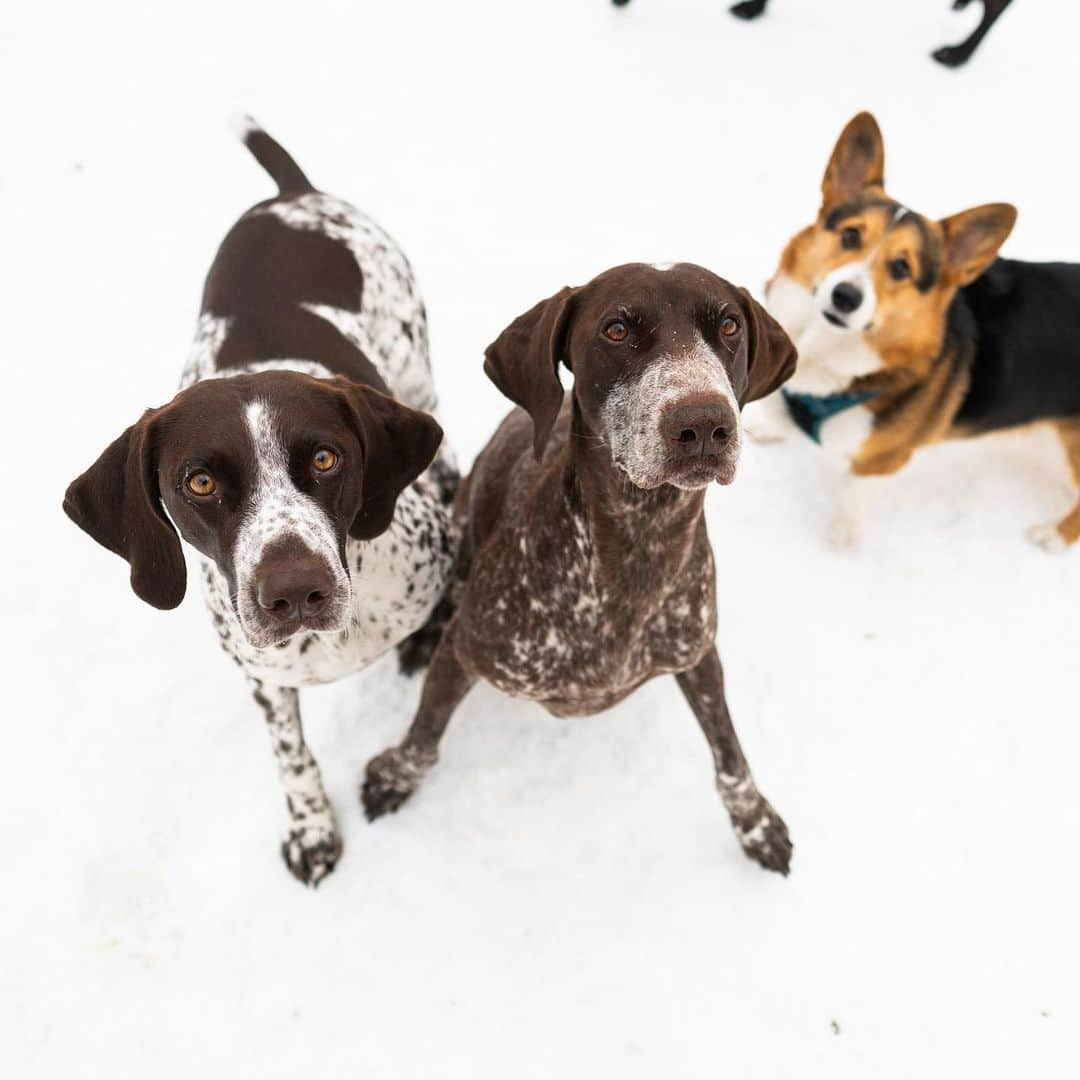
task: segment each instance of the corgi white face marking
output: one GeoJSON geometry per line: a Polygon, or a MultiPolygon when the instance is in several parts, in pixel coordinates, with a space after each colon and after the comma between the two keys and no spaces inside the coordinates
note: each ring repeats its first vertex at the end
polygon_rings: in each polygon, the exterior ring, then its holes
{"type": "MultiPolygon", "coordinates": [[[[780,274],[770,284],[766,292],[769,310],[793,340],[798,350],[797,370],[787,384],[787,388],[795,392],[824,395],[845,391],[854,379],[880,371],[884,366],[881,356],[864,340],[863,333],[838,327],[823,317],[818,297],[823,290],[812,291],[786,275],[780,274]]],[[[852,264],[847,264],[839,270],[848,271],[852,264]]]]}
{"type": "Polygon", "coordinates": [[[820,316],[836,330],[849,333],[861,333],[871,327],[876,304],[876,298],[868,260],[843,264],[825,276],[814,291],[815,306],[820,316]]]}

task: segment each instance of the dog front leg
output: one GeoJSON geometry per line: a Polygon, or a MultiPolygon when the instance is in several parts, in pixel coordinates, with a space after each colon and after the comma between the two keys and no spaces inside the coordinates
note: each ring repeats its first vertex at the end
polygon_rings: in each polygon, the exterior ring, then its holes
{"type": "Polygon", "coordinates": [[[677,675],[678,682],[702,728],[713,755],[718,789],[729,814],[737,836],[746,854],[765,868],[787,875],[792,853],[792,846],[786,825],[757,788],[735,732],[725,698],[723,669],[715,647],[693,668],[677,675]]]}
{"type": "Polygon", "coordinates": [[[828,526],[828,538],[831,545],[839,549],[855,548],[861,538],[877,492],[886,481],[881,476],[864,476],[848,472],[843,476],[831,519],[828,526]]]}
{"type": "Polygon", "coordinates": [[[1077,494],[1077,501],[1069,513],[1060,522],[1032,527],[1029,531],[1029,537],[1049,552],[1062,552],[1080,540],[1080,420],[1063,420],[1056,424],[1057,432],[1063,446],[1077,494]]]}
{"type": "MultiPolygon", "coordinates": [[[[970,36],[964,41],[956,45],[942,47],[931,53],[934,59],[946,66],[957,67],[967,62],[998,19],[1011,2],[1011,0],[984,0],[984,11],[982,19],[970,36]]],[[[954,0],[954,9],[964,9],[970,0],[954,0]]]]}
{"type": "Polygon", "coordinates": [[[433,654],[416,715],[402,743],[374,757],[367,766],[361,796],[367,818],[371,822],[386,813],[396,811],[408,799],[437,760],[439,742],[453,713],[475,682],[475,677],[465,671],[455,652],[453,626],[452,622],[433,654]]]}
{"type": "Polygon", "coordinates": [[[286,798],[288,822],[283,835],[281,851],[289,871],[305,885],[316,885],[333,870],[342,850],[333,812],[324,790],[318,766],[304,740],[301,724],[298,689],[274,686],[253,678],[250,682],[255,701],[264,712],[286,798]]]}

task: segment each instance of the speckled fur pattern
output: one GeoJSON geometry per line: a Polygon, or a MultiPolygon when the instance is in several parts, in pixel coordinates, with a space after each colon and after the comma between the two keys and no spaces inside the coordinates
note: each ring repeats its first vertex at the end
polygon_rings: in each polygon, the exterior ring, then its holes
{"type": "MultiPolygon", "coordinates": [[[[632,487],[621,473],[610,469],[600,490],[586,490],[556,474],[547,483],[528,449],[531,432],[527,416],[512,413],[482,456],[469,482],[482,490],[512,461],[515,482],[507,487],[498,533],[475,553],[456,614],[431,663],[417,720],[403,743],[379,755],[368,766],[363,795],[369,819],[399,809],[437,760],[437,740],[456,704],[478,677],[511,695],[535,700],[556,716],[595,714],[621,701],[647,680],[662,674],[676,674],[715,756],[717,787],[744,852],[767,869],[787,874],[793,849],[784,822],[758,790],[735,735],[725,701],[720,663],[713,643],[717,626],[713,558],[702,512],[702,494],[667,485],[651,491],[632,487]]],[[[557,448],[566,448],[572,439],[568,407],[553,435],[557,448]]]]}
{"type": "MultiPolygon", "coordinates": [[[[510,695],[532,699],[557,716],[586,715],[610,708],[654,676],[675,675],[711,747],[720,793],[744,852],[762,866],[786,875],[793,849],[783,822],[758,790],[738,742],[725,701],[722,668],[713,643],[717,627],[714,563],[704,517],[705,479],[682,472],[667,418],[708,399],[716,410],[710,428],[791,373],[794,355],[783,331],[768,333],[749,296],[738,296],[729,284],[687,263],[665,271],[634,263],[608,272],[578,290],[564,290],[516,320],[487,352],[487,373],[522,407],[509,414],[478,458],[456,504],[464,532],[455,611],[431,662],[417,713],[404,741],[370,761],[362,793],[369,819],[399,809],[437,760],[439,741],[456,707],[480,678],[510,695]],[[552,396],[548,372],[563,358],[576,375],[573,388],[537,447],[535,430],[552,396]],[[730,311],[740,317],[730,347],[703,336],[730,311]],[[618,363],[601,328],[613,311],[617,318],[618,363]]],[[[739,436],[729,432],[723,449],[710,455],[711,480],[725,484],[734,472],[739,436]]]]}
{"type": "Polygon", "coordinates": [[[255,701],[264,712],[286,799],[288,822],[282,841],[282,855],[291,873],[304,883],[315,885],[333,869],[342,851],[333,812],[324,790],[319,768],[304,740],[300,721],[299,696],[296,689],[270,685],[252,677],[250,683],[255,701]]]}
{"type": "Polygon", "coordinates": [[[243,672],[268,726],[286,797],[287,821],[280,850],[291,873],[306,885],[317,885],[334,867],[342,848],[318,767],[304,741],[298,690],[354,674],[400,644],[401,669],[416,672],[431,658],[452,611],[448,591],[459,543],[452,508],[460,477],[437,418],[424,308],[406,257],[384,231],[353,207],[315,189],[294,159],[248,117],[238,127],[244,144],[277,185],[277,193],[242,214],[223,238],[204,282],[199,319],[178,392],[165,404],[144,410],[65,491],[63,510],[93,540],[128,563],[128,581],[137,598],[162,611],[180,605],[189,585],[184,543],[200,554],[202,591],[222,647],[243,672]]]}
{"type": "MultiPolygon", "coordinates": [[[[469,576],[483,587],[471,587],[461,601],[458,639],[474,670],[504,692],[537,700],[556,715],[582,715],[611,707],[652,675],[679,671],[697,662],[714,636],[716,625],[712,551],[695,506],[701,494],[683,493],[669,484],[650,492],[616,479],[618,499],[598,498],[606,513],[593,506],[574,485],[551,491],[552,500],[537,507],[533,492],[544,467],[519,457],[521,437],[528,434],[527,417],[513,413],[493,442],[473,477],[480,486],[503,457],[518,457],[519,479],[507,492],[498,542],[485,544],[475,554],[469,576]],[[609,564],[600,549],[610,528],[623,558],[609,564]],[[655,582],[655,588],[640,588],[644,581],[655,582]]],[[[571,441],[569,406],[556,430],[557,447],[571,441]]]]}
{"type": "Polygon", "coordinates": [[[345,560],[349,568],[350,602],[347,625],[339,634],[300,633],[271,648],[259,648],[248,641],[233,607],[225,577],[211,560],[202,561],[203,592],[224,650],[248,673],[281,686],[300,687],[331,682],[364,668],[424,625],[445,591],[457,542],[445,497],[446,487],[445,466],[438,463],[401,495],[390,530],[371,541],[347,540],[345,560]]]}
{"type": "MultiPolygon", "coordinates": [[[[257,454],[258,490],[236,546],[237,595],[234,602],[226,577],[212,559],[202,560],[201,579],[205,599],[224,650],[241,667],[266,718],[285,793],[288,816],[281,852],[292,875],[313,886],[334,868],[342,846],[317,765],[303,739],[297,688],[336,680],[361,669],[423,627],[444,595],[456,549],[450,506],[457,483],[456,464],[445,442],[430,468],[399,495],[389,530],[370,540],[347,539],[339,554],[333,528],[318,506],[293,486],[275,432],[274,414],[259,402],[253,402],[245,418],[257,454]],[[299,541],[333,568],[335,582],[329,632],[297,632],[281,643],[262,642],[252,619],[250,577],[267,545],[285,536],[299,541]]],[[[318,232],[349,249],[364,284],[358,311],[305,302],[302,307],[334,326],[373,366],[392,397],[413,408],[434,413],[437,402],[429,361],[426,316],[409,264],[395,242],[376,224],[345,202],[317,191],[287,193],[254,207],[245,217],[274,216],[291,229],[318,232]]],[[[203,311],[180,385],[241,374],[288,369],[321,378],[335,374],[316,356],[253,359],[239,366],[220,367],[218,361],[234,320],[226,313],[203,311]]]]}

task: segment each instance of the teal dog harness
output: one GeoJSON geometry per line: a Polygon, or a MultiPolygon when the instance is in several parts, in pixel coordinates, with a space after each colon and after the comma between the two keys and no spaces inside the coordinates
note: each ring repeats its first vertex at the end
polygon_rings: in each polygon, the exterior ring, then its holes
{"type": "Polygon", "coordinates": [[[800,393],[783,390],[782,394],[790,416],[794,423],[816,443],[821,444],[821,427],[827,420],[851,408],[865,403],[879,395],[871,391],[859,391],[835,393],[823,396],[800,393]]]}

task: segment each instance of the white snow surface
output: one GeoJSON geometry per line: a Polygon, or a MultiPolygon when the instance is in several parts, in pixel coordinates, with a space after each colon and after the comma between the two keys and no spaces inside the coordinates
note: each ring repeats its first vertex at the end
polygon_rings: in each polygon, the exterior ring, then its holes
{"type": "Polygon", "coordinates": [[[344,832],[345,858],[317,892],[288,876],[276,850],[284,808],[267,737],[237,671],[219,651],[196,586],[178,612],[157,613],[134,598],[123,563],[78,532],[60,513],[62,490],[142,409],[171,397],[194,327],[202,280],[224,231],[272,185],[228,130],[229,114],[249,111],[292,152],[316,184],[368,211],[405,246],[426,296],[444,425],[468,463],[509,406],[482,375],[482,348],[539,298],[621,261],[695,260],[759,292],[788,236],[813,218],[823,164],[843,123],[861,107],[874,110],[885,130],[890,191],[918,210],[943,216],[983,201],[1014,200],[1022,210],[1007,255],[1080,260],[1074,54],[1080,7],[1065,0],[1015,3],[966,71],[946,71],[927,59],[931,47],[964,37],[981,8],[954,15],[944,0],[776,0],[766,20],[742,25],[720,0],[637,0],[621,11],[602,0],[309,0],[307,4],[24,4],[11,13],[0,50],[4,129],[2,476],[5,881],[0,944],[0,1071],[7,1077],[619,1077],[1076,1077],[1080,1052],[1080,947],[1078,937],[1080,553],[1048,556],[1023,531],[1068,509],[1067,472],[1051,437],[1030,434],[941,447],[920,455],[879,500],[860,548],[838,553],[824,539],[835,481],[807,442],[746,447],[736,484],[707,496],[719,577],[720,643],[735,721],[760,786],[788,822],[796,847],[790,879],[767,874],[742,856],[713,787],[708,749],[673,680],[659,679],[601,717],[560,720],[480,686],[453,718],[438,766],[411,805],[369,827],[356,799],[363,763],[402,734],[420,689],[389,664],[302,697],[306,728],[344,832]]]}

